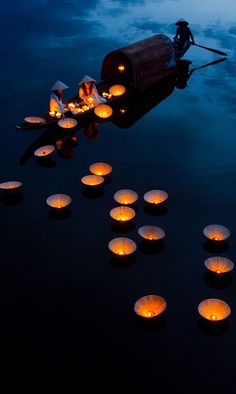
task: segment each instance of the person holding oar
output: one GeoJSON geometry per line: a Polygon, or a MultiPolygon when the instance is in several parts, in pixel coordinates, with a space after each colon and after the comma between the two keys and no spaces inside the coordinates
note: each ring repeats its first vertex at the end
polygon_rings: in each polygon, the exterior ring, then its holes
{"type": "Polygon", "coordinates": [[[185,46],[189,45],[189,42],[193,44],[195,44],[195,41],[192,33],[189,27],[188,28],[189,22],[182,18],[176,22],[177,30],[176,28],[176,33],[174,39],[174,46],[181,50],[183,50],[185,46]],[[191,38],[191,42],[190,40],[191,38]]]}

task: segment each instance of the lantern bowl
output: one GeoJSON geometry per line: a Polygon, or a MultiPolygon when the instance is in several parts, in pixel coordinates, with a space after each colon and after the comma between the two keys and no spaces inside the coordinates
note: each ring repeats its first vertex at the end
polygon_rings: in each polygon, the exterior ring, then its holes
{"type": "Polygon", "coordinates": [[[106,163],[102,162],[96,162],[98,163],[93,163],[93,164],[89,166],[89,169],[92,174],[101,176],[105,176],[111,173],[112,171],[112,166],[106,163]]]}
{"type": "Polygon", "coordinates": [[[218,274],[218,275],[230,272],[234,267],[234,263],[229,259],[222,257],[214,256],[216,257],[211,257],[206,259],[204,263],[207,269],[212,272],[218,274]]]}
{"type": "Polygon", "coordinates": [[[165,231],[159,227],[155,226],[150,226],[146,225],[148,226],[143,226],[138,229],[138,233],[142,238],[146,240],[153,241],[162,240],[165,236],[165,231]]]}
{"type": "Polygon", "coordinates": [[[70,118],[64,118],[66,119],[61,119],[58,121],[58,125],[62,128],[74,128],[78,123],[76,119],[70,118]]]}
{"type": "Polygon", "coordinates": [[[214,224],[206,226],[203,230],[203,233],[206,237],[212,241],[216,241],[217,242],[226,240],[230,235],[230,231],[225,227],[221,225],[214,224]]]}
{"type": "Polygon", "coordinates": [[[121,189],[114,194],[114,200],[118,203],[125,205],[129,205],[134,203],[136,202],[138,198],[138,194],[134,191],[130,189],[121,189]]]}
{"type": "Polygon", "coordinates": [[[124,237],[118,237],[113,239],[109,242],[108,247],[112,253],[113,252],[116,255],[122,256],[126,256],[131,254],[136,251],[137,247],[135,242],[132,240],[128,238],[124,237]]]}
{"type": "Polygon", "coordinates": [[[35,149],[34,155],[41,158],[49,155],[53,152],[54,152],[55,148],[53,145],[46,145],[41,147],[36,150],[35,149]]]}
{"type": "Polygon", "coordinates": [[[168,196],[167,192],[164,192],[166,191],[155,189],[157,190],[152,190],[145,193],[144,196],[144,200],[150,204],[157,205],[162,203],[167,200],[168,196]]]}
{"type": "Polygon", "coordinates": [[[19,189],[22,185],[22,182],[16,181],[8,181],[6,182],[0,183],[0,189],[7,191],[15,191],[19,189]]]}
{"type": "Polygon", "coordinates": [[[167,306],[167,304],[166,300],[162,297],[158,295],[147,295],[140,298],[135,302],[134,306],[134,310],[137,315],[148,319],[153,318],[163,313],[167,306]]]}
{"type": "Polygon", "coordinates": [[[24,118],[25,122],[32,124],[42,124],[46,123],[46,120],[44,118],[40,117],[32,116],[28,116],[30,117],[26,117],[24,118]]]}
{"type": "Polygon", "coordinates": [[[82,176],[81,181],[84,185],[93,187],[101,185],[104,181],[104,178],[102,176],[96,175],[87,175],[83,177],[82,176]]]}
{"type": "Polygon", "coordinates": [[[109,89],[109,93],[113,95],[114,96],[120,96],[124,94],[126,90],[125,86],[123,85],[116,84],[116,85],[111,86],[109,89]]]}
{"type": "Polygon", "coordinates": [[[63,194],[54,194],[50,196],[46,199],[46,204],[55,209],[61,209],[67,207],[71,202],[71,198],[69,195],[63,194]]]}
{"type": "Polygon", "coordinates": [[[222,300],[212,298],[214,299],[206,299],[201,302],[198,306],[198,311],[201,316],[205,319],[213,322],[217,322],[225,319],[231,314],[231,310],[228,304],[222,300]]]}
{"type": "Polygon", "coordinates": [[[124,206],[118,206],[120,207],[116,207],[110,210],[110,216],[115,220],[122,223],[125,222],[132,220],[135,216],[136,213],[135,212],[132,208],[124,206]]]}
{"type": "Polygon", "coordinates": [[[99,117],[102,118],[107,118],[111,116],[113,112],[112,108],[109,105],[105,104],[98,104],[94,109],[95,114],[99,117]]]}

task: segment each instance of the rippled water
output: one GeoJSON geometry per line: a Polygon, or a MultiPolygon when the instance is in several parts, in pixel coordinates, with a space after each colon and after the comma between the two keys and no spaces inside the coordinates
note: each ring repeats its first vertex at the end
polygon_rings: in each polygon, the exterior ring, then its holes
{"type": "Polygon", "coordinates": [[[205,242],[202,231],[207,224],[218,223],[227,226],[232,234],[220,255],[235,260],[235,224],[236,176],[235,47],[236,36],[235,21],[236,6],[233,1],[207,1],[190,2],[186,0],[160,1],[87,1],[85,6],[76,1],[9,1],[0,3],[2,49],[1,64],[1,180],[15,179],[23,181],[22,197],[17,204],[9,205],[1,193],[1,262],[0,267],[1,353],[0,360],[2,371],[1,385],[7,384],[9,393],[76,393],[86,384],[84,392],[130,390],[165,392],[172,389],[180,393],[196,392],[213,393],[233,392],[235,348],[235,294],[234,273],[221,283],[209,280],[203,263],[206,258],[214,255],[205,242]],[[195,47],[190,48],[184,58],[192,62],[190,68],[193,72],[184,89],[173,88],[172,93],[129,127],[118,127],[113,121],[98,125],[96,133],[91,134],[88,129],[82,128],[77,132],[78,144],[64,157],[55,151],[48,166],[42,166],[29,152],[32,144],[37,142],[44,131],[19,131],[14,128],[26,115],[38,115],[47,111],[49,90],[55,80],[60,79],[70,87],[65,93],[65,99],[74,95],[84,74],[90,75],[99,81],[102,61],[108,52],[157,33],[163,33],[172,38],[175,33],[175,21],[181,17],[187,18],[197,43],[226,52],[228,59],[212,66],[198,68],[219,58],[217,54],[195,47]],[[133,305],[139,297],[152,293],[159,294],[166,298],[168,305],[164,325],[151,330],[139,325],[134,316],[133,305]],[[113,195],[120,188],[133,188],[139,195],[134,223],[123,232],[110,221],[109,210],[115,206],[113,195]],[[221,298],[231,306],[232,313],[222,333],[209,331],[200,324],[197,307],[204,298],[221,298]],[[109,181],[96,196],[90,196],[85,190],[79,179],[88,172],[89,165],[97,161],[106,161],[114,167],[109,181]],[[131,237],[139,245],[134,259],[126,265],[116,265],[106,245],[113,238],[121,235],[131,237]],[[166,231],[166,239],[163,247],[151,250],[144,247],[136,230],[143,224],[158,225],[166,231]],[[64,220],[54,220],[44,200],[52,193],[68,193],[72,199],[71,210],[64,220]],[[164,189],[170,194],[164,211],[153,212],[148,209],[142,195],[152,188],[164,189]]]}

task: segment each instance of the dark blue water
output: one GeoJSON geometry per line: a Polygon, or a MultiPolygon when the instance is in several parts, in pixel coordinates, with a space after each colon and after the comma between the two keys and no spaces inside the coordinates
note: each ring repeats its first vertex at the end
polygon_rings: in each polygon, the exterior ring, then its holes
{"type": "MultiPolygon", "coordinates": [[[[87,1],[85,5],[75,1],[8,1],[0,3],[1,29],[1,131],[0,136],[1,182],[14,179],[23,181],[21,202],[9,206],[1,195],[1,225],[0,301],[1,329],[0,344],[1,386],[3,393],[78,393],[85,384],[84,392],[149,391],[162,393],[172,390],[179,393],[199,392],[206,393],[234,392],[236,343],[235,296],[235,273],[231,274],[228,281],[220,285],[208,280],[203,261],[213,255],[206,247],[202,231],[207,224],[218,223],[227,226],[231,232],[227,247],[219,254],[235,261],[236,168],[235,55],[236,31],[234,17],[236,7],[233,1],[199,1],[196,5],[185,1],[87,1]],[[27,116],[39,115],[47,111],[50,86],[59,78],[71,88],[65,91],[65,99],[76,94],[80,80],[86,73],[99,81],[102,61],[108,52],[157,33],[163,33],[172,38],[175,32],[175,21],[181,17],[188,19],[197,43],[227,52],[227,61],[193,71],[184,89],[174,88],[171,94],[129,127],[119,127],[111,121],[98,125],[97,132],[91,136],[83,127],[77,133],[78,145],[69,152],[70,159],[61,156],[59,151],[53,154],[51,166],[41,167],[33,155],[24,154],[43,134],[42,130],[20,131],[13,128],[27,116]],[[123,234],[135,240],[138,246],[134,259],[126,265],[115,264],[106,244],[120,234],[110,221],[109,210],[116,205],[112,195],[121,188],[132,188],[139,194],[134,225],[123,234]],[[133,309],[134,302],[141,296],[154,293],[166,298],[168,306],[163,326],[151,330],[138,324],[133,309]],[[199,324],[198,305],[204,298],[221,298],[231,306],[232,313],[224,330],[216,335],[199,324]],[[89,198],[80,180],[88,171],[89,164],[103,160],[113,166],[110,182],[103,186],[100,195],[89,198]],[[164,248],[150,251],[142,247],[137,229],[144,224],[158,225],[167,232],[164,248]],[[63,220],[53,220],[45,198],[54,193],[68,193],[72,199],[70,216],[63,220]],[[155,215],[147,209],[142,194],[153,188],[166,190],[169,195],[164,212],[155,215]]],[[[190,70],[220,58],[216,54],[193,46],[184,57],[192,62],[190,70]]]]}

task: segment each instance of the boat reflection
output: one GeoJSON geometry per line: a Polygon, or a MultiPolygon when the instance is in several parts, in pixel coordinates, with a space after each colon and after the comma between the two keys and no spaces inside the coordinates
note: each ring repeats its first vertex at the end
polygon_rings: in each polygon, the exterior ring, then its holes
{"type": "Polygon", "coordinates": [[[22,165],[34,155],[35,150],[44,145],[55,145],[57,151],[59,156],[65,158],[72,158],[74,149],[78,146],[76,131],[83,129],[83,133],[86,138],[93,141],[99,137],[99,126],[101,127],[103,123],[111,122],[119,128],[130,128],[147,113],[167,98],[174,92],[175,88],[180,89],[184,89],[193,73],[197,70],[202,68],[211,66],[226,60],[226,58],[220,58],[220,59],[192,69],[189,68],[192,62],[184,59],[178,62],[177,71],[160,80],[149,88],[143,91],[135,89],[131,90],[129,94],[122,96],[112,104],[113,114],[110,118],[105,120],[97,118],[92,110],[91,116],[81,120],[73,130],[50,127],[27,148],[20,159],[18,164],[22,165]]]}

